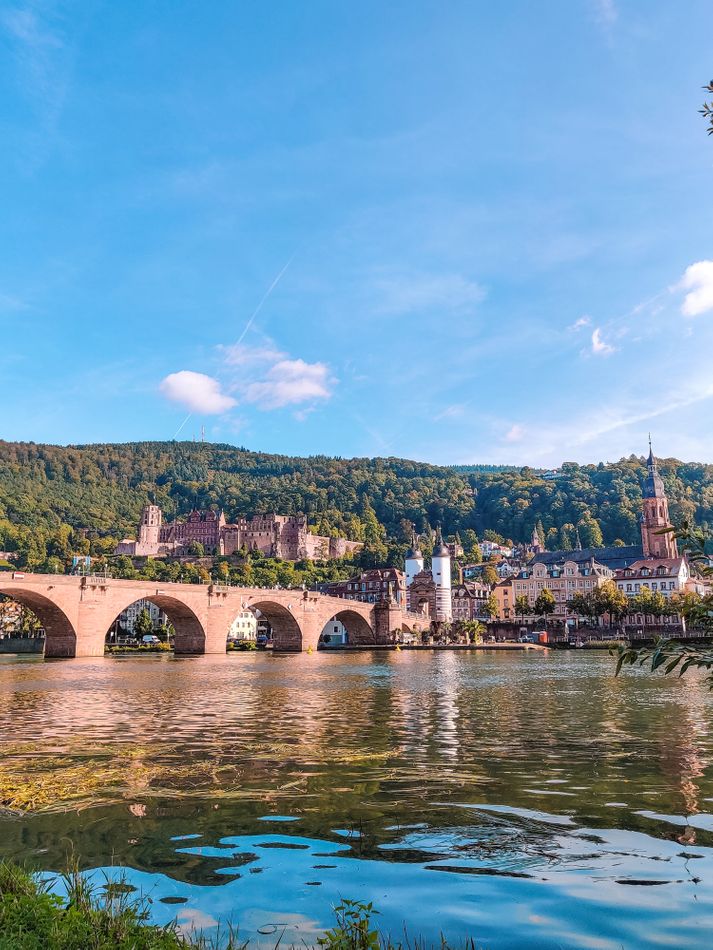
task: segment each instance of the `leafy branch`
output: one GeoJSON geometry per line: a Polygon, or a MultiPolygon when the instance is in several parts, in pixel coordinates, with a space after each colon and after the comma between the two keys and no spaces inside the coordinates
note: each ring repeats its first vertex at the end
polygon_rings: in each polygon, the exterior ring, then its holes
{"type": "Polygon", "coordinates": [[[683,675],[690,669],[703,669],[708,673],[706,680],[710,689],[713,689],[713,648],[686,645],[670,640],[658,640],[653,647],[630,648],[620,647],[613,653],[617,656],[616,675],[618,675],[623,667],[628,666],[644,668],[648,666],[653,671],[663,668],[662,672],[667,676],[677,670],[679,677],[683,675]]]}
{"type": "MultiPolygon", "coordinates": [[[[703,107],[700,112],[709,122],[708,131],[707,129],[709,135],[713,135],[713,101],[711,102],[704,102],[703,107]]],[[[705,91],[713,94],[713,80],[708,85],[703,87],[705,91]]]]}

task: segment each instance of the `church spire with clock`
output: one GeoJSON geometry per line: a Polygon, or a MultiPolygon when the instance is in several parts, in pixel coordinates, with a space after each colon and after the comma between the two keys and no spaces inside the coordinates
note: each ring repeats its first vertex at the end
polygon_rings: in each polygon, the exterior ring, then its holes
{"type": "Polygon", "coordinates": [[[668,508],[668,503],[662,479],[659,473],[649,437],[649,454],[647,462],[648,471],[643,490],[643,505],[640,524],[644,558],[674,558],[679,556],[675,537],[672,532],[660,533],[663,529],[671,527],[668,508]]]}

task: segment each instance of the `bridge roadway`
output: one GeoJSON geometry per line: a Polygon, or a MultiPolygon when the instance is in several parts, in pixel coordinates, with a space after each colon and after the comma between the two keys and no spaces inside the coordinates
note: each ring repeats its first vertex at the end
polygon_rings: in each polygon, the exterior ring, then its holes
{"type": "Polygon", "coordinates": [[[326,623],[334,617],[345,625],[350,644],[369,646],[391,642],[393,630],[420,630],[426,621],[419,615],[408,613],[389,598],[375,604],[346,600],[308,591],[235,587],[212,584],[161,583],[141,580],[122,580],[98,576],[43,575],[17,572],[0,572],[0,592],[31,609],[45,628],[45,657],[103,656],[106,634],[118,616],[140,598],[150,601],[166,613],[175,630],[175,652],[182,654],[225,653],[228,632],[235,617],[244,609],[259,610],[271,625],[276,650],[291,652],[317,648],[319,637],[326,623]]]}

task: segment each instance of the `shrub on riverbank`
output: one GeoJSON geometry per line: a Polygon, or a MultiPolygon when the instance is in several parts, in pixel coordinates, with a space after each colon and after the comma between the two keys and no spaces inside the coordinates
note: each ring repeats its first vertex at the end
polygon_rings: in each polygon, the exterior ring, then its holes
{"type": "Polygon", "coordinates": [[[125,654],[148,653],[165,653],[172,652],[172,648],[168,643],[162,642],[157,644],[115,645],[114,644],[106,646],[106,652],[110,654],[125,654]]]}
{"type": "Polygon", "coordinates": [[[174,928],[163,928],[149,925],[140,904],[130,902],[119,892],[109,891],[104,901],[99,901],[90,886],[75,872],[65,875],[68,899],[64,900],[48,891],[46,886],[19,868],[3,861],[0,865],[0,950],[171,950],[188,946],[174,928]]]}

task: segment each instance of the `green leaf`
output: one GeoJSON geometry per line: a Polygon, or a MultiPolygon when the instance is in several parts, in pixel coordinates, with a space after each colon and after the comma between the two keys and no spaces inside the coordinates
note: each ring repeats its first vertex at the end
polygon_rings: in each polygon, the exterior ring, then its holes
{"type": "Polygon", "coordinates": [[[674,658],[666,667],[664,671],[665,675],[667,675],[673,671],[683,658],[683,656],[679,655],[674,658]]]}

